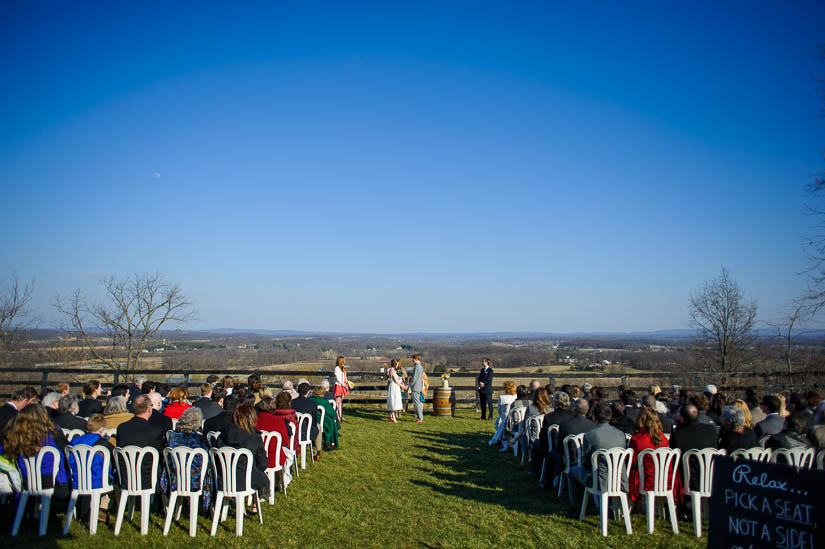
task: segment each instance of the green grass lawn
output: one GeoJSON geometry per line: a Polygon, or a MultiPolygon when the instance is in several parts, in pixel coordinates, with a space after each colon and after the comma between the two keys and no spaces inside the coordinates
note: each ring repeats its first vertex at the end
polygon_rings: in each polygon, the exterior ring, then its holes
{"type": "MultiPolygon", "coordinates": [[[[412,415],[407,413],[399,424],[389,423],[382,406],[351,406],[346,408],[340,450],[324,454],[321,461],[310,465],[290,487],[286,496],[277,493],[275,506],[263,505],[264,525],[247,518],[242,539],[234,536],[234,514],[220,526],[216,538],[209,538],[210,521],[202,516],[196,539],[189,538],[185,511],[165,539],[162,535],[163,517],[152,515],[149,536],[140,537],[138,513],[133,524],[125,523],[118,539],[113,536],[113,517],[108,526],[100,523],[97,536],[88,536],[88,526],[74,521],[69,537],[61,537],[64,503],[57,503],[46,538],[38,538],[34,521],[24,521],[18,538],[5,537],[2,546],[77,547],[106,547],[115,544],[145,547],[249,547],[260,546],[285,547],[633,547],[701,547],[707,540],[694,538],[690,522],[681,522],[679,535],[673,535],[667,522],[657,521],[655,534],[646,535],[643,516],[633,516],[633,535],[626,535],[622,521],[611,521],[608,539],[600,536],[597,515],[590,515],[582,522],[567,517],[566,492],[560,500],[548,491],[539,489],[512,453],[501,453],[486,444],[492,434],[492,422],[480,422],[473,410],[459,410],[456,418],[426,417],[424,424],[414,424],[412,415]]],[[[8,536],[13,518],[6,509],[0,517],[8,536]]]]}

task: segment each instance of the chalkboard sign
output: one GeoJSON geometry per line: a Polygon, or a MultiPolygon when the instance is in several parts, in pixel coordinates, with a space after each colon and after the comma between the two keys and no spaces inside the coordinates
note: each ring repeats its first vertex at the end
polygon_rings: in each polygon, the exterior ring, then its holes
{"type": "Polygon", "coordinates": [[[778,548],[783,549],[811,549],[825,547],[825,472],[813,470],[797,470],[791,466],[718,456],[714,458],[713,488],[710,503],[708,547],[734,549],[778,548]]]}

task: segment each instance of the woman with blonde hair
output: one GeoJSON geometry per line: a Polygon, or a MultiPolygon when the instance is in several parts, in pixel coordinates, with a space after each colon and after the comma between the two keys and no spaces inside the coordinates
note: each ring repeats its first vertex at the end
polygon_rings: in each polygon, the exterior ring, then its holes
{"type": "Polygon", "coordinates": [[[408,385],[405,385],[398,371],[401,366],[401,361],[395,357],[391,362],[387,372],[388,383],[387,396],[387,408],[389,412],[389,421],[397,423],[397,415],[403,409],[401,390],[408,390],[408,385]]]}
{"type": "Polygon", "coordinates": [[[172,419],[179,419],[186,410],[192,406],[188,401],[188,390],[183,387],[177,387],[169,393],[167,398],[169,402],[163,411],[164,415],[172,419]]]}
{"type": "MultiPolygon", "coordinates": [[[[131,419],[135,416],[127,410],[127,402],[125,397],[121,396],[112,396],[107,401],[103,413],[105,420],[105,429],[116,429],[121,424],[131,419]]],[[[112,446],[117,446],[117,442],[115,436],[111,436],[109,440],[112,446]]]]}
{"type": "Polygon", "coordinates": [[[336,413],[339,422],[343,420],[342,409],[343,397],[349,394],[350,385],[347,376],[347,370],[344,356],[339,356],[336,360],[336,365],[334,371],[335,380],[334,389],[334,393],[336,404],[336,413]]]}
{"type": "Polygon", "coordinates": [[[504,435],[506,424],[506,419],[513,403],[517,397],[516,393],[517,389],[515,382],[508,380],[503,383],[504,393],[499,396],[498,403],[498,414],[495,420],[494,425],[496,432],[489,442],[490,445],[498,443],[504,435]]]}
{"type": "Polygon", "coordinates": [[[733,405],[743,411],[744,417],[744,427],[749,428],[753,428],[753,420],[751,412],[746,402],[740,399],[734,401],[733,405]]]}
{"type": "Polygon", "coordinates": [[[785,418],[789,415],[786,406],[786,399],[785,395],[781,393],[778,393],[775,395],[779,400],[780,405],[778,413],[780,417],[785,418]]]}
{"type": "MultiPolygon", "coordinates": [[[[628,481],[628,492],[633,502],[637,504],[641,503],[640,492],[643,483],[644,490],[652,490],[654,486],[654,465],[653,458],[648,456],[644,462],[644,480],[640,476],[638,460],[641,452],[648,449],[668,448],[668,441],[663,432],[661,422],[656,411],[649,407],[644,407],[634,426],[634,435],[630,438],[629,447],[634,451],[630,474],[628,481]]],[[[677,503],[681,501],[681,486],[677,475],[672,488],[677,503]]]]}

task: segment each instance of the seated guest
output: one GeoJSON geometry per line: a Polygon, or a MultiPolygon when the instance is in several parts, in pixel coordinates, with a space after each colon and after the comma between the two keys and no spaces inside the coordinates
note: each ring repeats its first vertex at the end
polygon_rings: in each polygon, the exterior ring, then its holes
{"type": "Polygon", "coordinates": [[[765,412],[761,409],[761,400],[755,389],[750,388],[745,391],[744,400],[747,404],[752,417],[752,427],[764,420],[766,416],[765,412]]]}
{"type": "MultiPolygon", "coordinates": [[[[297,433],[297,416],[291,405],[292,397],[287,391],[283,391],[276,396],[276,409],[270,412],[274,415],[282,420],[289,431],[291,437],[293,433],[297,433]]],[[[294,452],[297,448],[297,436],[296,434],[291,448],[294,452]]]]}
{"type": "Polygon", "coordinates": [[[527,386],[519,385],[516,390],[516,399],[511,407],[511,408],[528,407],[531,403],[530,392],[527,386]]]}
{"type": "MultiPolygon", "coordinates": [[[[195,449],[200,448],[208,452],[209,446],[204,436],[200,431],[203,418],[201,410],[196,407],[191,407],[182,413],[173,431],[169,433],[167,446],[171,448],[182,447],[195,449]]],[[[213,483],[211,467],[205,466],[201,457],[197,456],[192,459],[191,466],[191,490],[196,491],[203,488],[203,497],[201,503],[203,512],[208,510],[212,501],[213,483]]],[[[166,466],[162,467],[162,472],[160,481],[162,490],[167,493],[177,490],[176,476],[174,474],[176,465],[174,459],[168,459],[166,466]],[[168,469],[173,473],[171,478],[168,469]]]]}
{"type": "MultiPolygon", "coordinates": [[[[134,415],[127,411],[127,402],[125,396],[113,396],[108,399],[103,413],[105,420],[105,429],[116,429],[121,424],[131,419],[134,415]]],[[[117,441],[113,438],[111,442],[113,445],[117,445],[117,441]]]]}
{"type": "Polygon", "coordinates": [[[709,398],[704,394],[695,394],[690,397],[689,402],[696,406],[698,412],[697,421],[702,424],[710,425],[716,427],[717,425],[707,413],[709,409],[709,398]]]}
{"type": "Polygon", "coordinates": [[[59,415],[58,404],[60,399],[60,395],[57,391],[53,391],[48,393],[42,398],[41,403],[47,411],[51,419],[55,418],[59,415]]]}
{"type": "Polygon", "coordinates": [[[225,375],[222,381],[222,387],[226,392],[228,396],[232,394],[234,390],[235,380],[231,375],[225,375]]]}
{"type": "MultiPolygon", "coordinates": [[[[253,456],[253,463],[251,480],[253,489],[257,490],[261,499],[267,498],[269,483],[265,471],[268,464],[268,458],[260,434],[255,428],[257,421],[257,415],[253,407],[247,404],[238,404],[233,413],[232,423],[222,429],[216,443],[217,447],[229,447],[239,449],[247,449],[251,451],[253,456]]],[[[246,459],[238,459],[238,490],[248,489],[245,482],[246,459]]]]}
{"type": "Polygon", "coordinates": [[[775,395],[779,400],[780,406],[779,410],[779,414],[784,420],[789,414],[786,403],[786,397],[783,393],[779,393],[775,395]]]}
{"type": "Polygon", "coordinates": [[[68,429],[78,429],[85,432],[87,429],[87,422],[81,418],[76,416],[78,409],[78,402],[75,396],[67,394],[58,401],[58,409],[59,415],[54,418],[54,422],[59,428],[68,429]]]}
{"type": "Polygon", "coordinates": [[[746,417],[744,411],[738,406],[735,405],[731,406],[726,406],[722,409],[721,428],[718,447],[725,450],[728,456],[736,449],[747,449],[760,446],[758,440],[753,430],[746,426],[746,417]]]}
{"type": "Polygon", "coordinates": [[[85,398],[82,401],[78,403],[79,410],[78,415],[82,417],[89,417],[94,413],[103,413],[103,405],[96,399],[101,395],[102,391],[100,382],[96,380],[91,380],[84,384],[82,391],[85,398]]]}
{"type": "Polygon", "coordinates": [[[291,407],[297,412],[310,415],[310,419],[309,433],[303,432],[300,433],[301,438],[306,440],[307,436],[309,440],[313,443],[318,453],[318,457],[320,460],[320,454],[323,444],[318,425],[316,404],[309,398],[311,388],[308,383],[301,383],[298,387],[299,397],[291,401],[291,407]]]}
{"type": "Polygon", "coordinates": [[[808,435],[808,439],[812,446],[818,450],[825,449],[825,401],[820,401],[816,407],[815,418],[817,424],[808,435]]]}
{"type": "Polygon", "coordinates": [[[118,384],[113,386],[110,392],[109,396],[123,396],[126,400],[128,404],[131,395],[129,385],[123,384],[118,384]]]}
{"type": "Polygon", "coordinates": [[[807,423],[806,417],[801,412],[794,412],[787,417],[782,431],[771,436],[767,441],[765,447],[773,449],[786,449],[801,448],[805,449],[810,447],[810,442],[806,436],[805,431],[807,423]]]}
{"type": "MultiPolygon", "coordinates": [[[[101,446],[105,448],[109,454],[109,470],[105,472],[108,476],[110,483],[114,480],[114,457],[113,455],[114,447],[107,438],[103,437],[103,433],[105,425],[105,417],[101,414],[93,414],[88,420],[87,425],[86,434],[74,438],[71,442],[72,446],[84,445],[93,446],[101,446]]],[[[99,488],[103,486],[103,457],[97,454],[92,461],[92,488],[99,488]]],[[[71,453],[68,460],[72,471],[73,485],[76,490],[78,487],[78,476],[77,463],[71,453]]]]}
{"type": "Polygon", "coordinates": [[[711,397],[709,407],[707,414],[711,419],[715,425],[720,426],[721,424],[721,418],[722,410],[728,403],[726,395],[718,392],[711,397]]]}
{"type": "Polygon", "coordinates": [[[539,387],[532,394],[532,403],[528,407],[519,429],[521,436],[521,440],[520,444],[526,444],[527,449],[532,446],[534,442],[540,443],[539,437],[544,416],[554,410],[553,409],[546,392],[543,388],[539,387]],[[530,417],[541,416],[540,420],[538,424],[534,421],[530,421],[530,417]]]}
{"type": "Polygon", "coordinates": [[[270,446],[268,453],[268,467],[272,468],[279,464],[283,465],[286,461],[286,454],[284,449],[289,447],[290,434],[287,426],[281,417],[277,417],[274,413],[276,409],[276,401],[271,397],[265,397],[256,405],[257,419],[256,429],[260,431],[273,432],[278,432],[281,436],[282,444],[282,448],[280,456],[276,453],[276,447],[274,444],[270,446]]]}
{"type": "MultiPolygon", "coordinates": [[[[718,442],[716,428],[712,425],[698,422],[699,410],[694,404],[689,403],[682,406],[678,425],[671,436],[669,446],[680,449],[683,454],[689,450],[694,449],[717,448],[718,442]]],[[[699,466],[697,460],[691,460],[691,491],[699,488],[699,466]]]]}
{"type": "Polygon", "coordinates": [[[615,401],[610,404],[611,410],[611,425],[627,434],[632,434],[635,426],[635,421],[624,414],[626,409],[624,405],[621,401],[615,401]]]}
{"type": "Polygon", "coordinates": [[[127,401],[127,405],[131,407],[133,403],[134,399],[143,394],[141,387],[145,383],[147,379],[145,375],[137,375],[129,386],[129,397],[127,401]]]}
{"type": "Polygon", "coordinates": [[[338,429],[336,420],[337,416],[333,407],[328,400],[324,398],[325,391],[323,387],[319,387],[313,391],[311,399],[316,405],[316,410],[318,406],[325,410],[324,421],[320,426],[322,429],[322,435],[323,447],[325,451],[337,449],[338,445],[338,429]]]}
{"type": "MultiPolygon", "coordinates": [[[[628,493],[632,502],[637,505],[641,504],[640,491],[642,487],[646,490],[653,490],[655,481],[654,458],[647,456],[644,461],[644,479],[640,478],[638,459],[641,452],[648,449],[668,448],[668,442],[664,435],[658,413],[650,407],[644,407],[635,425],[634,434],[631,438],[628,447],[634,451],[628,484],[628,493]]],[[[672,487],[677,503],[681,498],[681,485],[677,478],[672,487]]]]}
{"type": "Polygon", "coordinates": [[[503,383],[503,393],[499,397],[498,401],[499,409],[499,417],[507,415],[502,413],[502,406],[506,406],[506,409],[509,410],[509,408],[517,398],[516,393],[517,388],[513,381],[508,380],[503,383]]]}
{"type": "Polygon", "coordinates": [[[156,392],[157,383],[153,381],[147,380],[141,386],[141,393],[147,395],[156,392]]]}
{"type": "MultiPolygon", "coordinates": [[[[141,395],[135,399],[133,408],[135,416],[117,426],[116,437],[116,447],[134,446],[155,448],[158,453],[157,470],[160,474],[162,465],[165,431],[149,423],[149,419],[152,413],[152,404],[148,395],[141,395]]],[[[141,465],[141,476],[144,486],[148,486],[151,478],[151,459],[143,458],[141,465]]]]}
{"type": "Polygon", "coordinates": [[[41,467],[41,475],[44,488],[55,488],[54,497],[60,499],[66,499],[70,493],[69,476],[64,452],[67,441],[53,424],[45,408],[39,404],[28,404],[17,413],[6,425],[4,445],[0,448],[0,453],[11,461],[16,463],[26,486],[27,470],[22,459],[36,456],[42,448],[46,446],[56,448],[60,454],[56,465],[51,454],[44,456],[41,467]],[[54,467],[58,468],[54,485],[52,478],[54,467]]]}
{"type": "MultiPolygon", "coordinates": [[[[665,434],[669,434],[672,432],[673,428],[671,420],[667,417],[666,413],[660,413],[657,409],[658,402],[655,397],[651,395],[648,395],[642,398],[642,404],[644,408],[649,408],[655,411],[661,425],[661,432],[665,434]]],[[[635,425],[634,427],[634,434],[635,432],[635,425]]]]}
{"type": "Polygon", "coordinates": [[[169,393],[167,406],[163,409],[163,414],[172,419],[176,419],[180,418],[184,411],[192,406],[188,401],[188,390],[183,387],[177,387],[169,393]]]}
{"type": "Polygon", "coordinates": [[[211,384],[207,383],[203,383],[201,386],[201,397],[194,401],[191,405],[200,409],[205,421],[219,414],[223,411],[221,402],[219,402],[225,395],[224,391],[220,388],[220,397],[217,401],[213,399],[214,390],[211,384]]]}
{"type": "Polygon", "coordinates": [[[565,421],[570,419],[574,416],[570,408],[571,400],[568,394],[563,391],[559,391],[554,396],[554,411],[544,415],[542,422],[542,427],[539,436],[539,448],[548,450],[552,447],[554,451],[560,451],[558,435],[555,431],[551,434],[552,438],[548,440],[548,429],[553,425],[560,425],[565,421]]]}
{"type": "Polygon", "coordinates": [[[30,393],[35,391],[31,388],[27,387],[16,390],[11,397],[0,409],[0,436],[8,422],[22,409],[34,401],[30,393]]]}
{"type": "Polygon", "coordinates": [[[629,389],[627,389],[621,393],[620,399],[624,406],[624,416],[628,418],[635,423],[639,416],[640,412],[635,392],[629,389]]]}
{"type": "MultiPolygon", "coordinates": [[[[221,413],[209,419],[204,422],[203,432],[206,434],[212,432],[221,430],[228,425],[232,423],[232,419],[235,409],[239,405],[239,400],[238,396],[233,394],[221,399],[223,409],[221,413]]],[[[213,394],[213,398],[217,394],[224,394],[225,390],[221,388],[217,388],[213,394]]]]}
{"type": "MultiPolygon", "coordinates": [[[[545,472],[551,478],[556,476],[564,467],[564,458],[562,445],[566,436],[585,433],[595,427],[595,423],[586,417],[590,411],[590,406],[587,400],[583,399],[578,399],[572,403],[570,409],[572,413],[572,417],[563,421],[559,424],[559,429],[556,440],[557,443],[551,452],[545,472]]],[[[540,459],[533,459],[534,468],[537,464],[540,468],[540,459]]],[[[578,465],[575,455],[570,457],[574,460],[570,465],[578,465]]],[[[547,479],[541,479],[543,483],[547,479]]],[[[599,407],[597,403],[594,407],[599,407]]]]}
{"type": "Polygon", "coordinates": [[[807,399],[801,394],[797,392],[792,392],[789,398],[789,406],[791,414],[797,413],[802,415],[806,422],[804,430],[806,433],[815,427],[816,422],[815,422],[813,410],[809,409],[807,399]]]}
{"type": "Polygon", "coordinates": [[[70,388],[69,384],[65,382],[62,382],[57,384],[55,390],[59,393],[61,397],[68,395],[70,392],[70,388]]]}
{"type": "Polygon", "coordinates": [[[283,382],[283,391],[288,392],[293,400],[299,397],[298,392],[294,389],[294,385],[291,380],[287,380],[283,382]]]}
{"type": "Polygon", "coordinates": [[[165,434],[165,432],[173,429],[173,424],[171,419],[161,413],[163,402],[161,394],[156,391],[144,394],[150,398],[152,410],[148,422],[156,427],[160,428],[165,434]]]}
{"type": "Polygon", "coordinates": [[[335,400],[334,392],[331,390],[329,380],[325,378],[321,380],[320,385],[325,391],[323,397],[328,400],[335,400]]]}
{"type": "Polygon", "coordinates": [[[249,376],[248,375],[247,384],[248,393],[254,395],[255,405],[259,402],[261,398],[259,394],[262,387],[262,383],[260,378],[257,374],[253,374],[249,376]]]}
{"type": "Polygon", "coordinates": [[[744,420],[744,426],[747,428],[752,429],[754,428],[754,424],[750,409],[746,402],[740,399],[738,399],[733,402],[734,406],[738,408],[743,412],[744,420]]]}
{"type": "MultiPolygon", "coordinates": [[[[585,433],[582,448],[582,461],[580,465],[572,467],[568,480],[569,503],[573,509],[579,508],[584,491],[584,486],[592,486],[592,455],[599,449],[625,448],[627,441],[624,433],[609,424],[612,417],[611,407],[604,403],[600,403],[596,408],[595,414],[598,424],[585,433]]],[[[598,467],[599,485],[604,487],[607,483],[607,465],[600,462],[598,467]]],[[[623,484],[626,484],[627,479],[623,479],[623,484]]]]}
{"type": "Polygon", "coordinates": [[[780,399],[775,395],[765,395],[762,400],[762,404],[761,408],[765,415],[765,419],[756,424],[754,430],[757,437],[760,441],[763,437],[779,433],[784,426],[784,419],[780,414],[780,399]]]}

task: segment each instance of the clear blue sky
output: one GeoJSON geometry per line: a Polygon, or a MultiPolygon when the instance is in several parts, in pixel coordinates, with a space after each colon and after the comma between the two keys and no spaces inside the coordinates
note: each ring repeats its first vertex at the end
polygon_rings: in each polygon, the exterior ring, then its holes
{"type": "Polygon", "coordinates": [[[263,4],[111,2],[49,3],[13,1],[0,3],[0,178],[3,194],[0,277],[37,278],[36,305],[47,318],[55,295],[80,286],[93,292],[99,276],[157,270],[180,284],[196,305],[201,320],[188,326],[384,332],[555,331],[637,331],[686,327],[688,294],[725,265],[758,307],[767,320],[804,288],[802,237],[814,220],[804,214],[804,188],[824,166],[825,121],[812,118],[824,104],[813,77],[825,77],[825,61],[814,56],[825,41],[825,6],[822,2],[590,3],[579,9],[564,3],[305,3],[263,4]]]}

